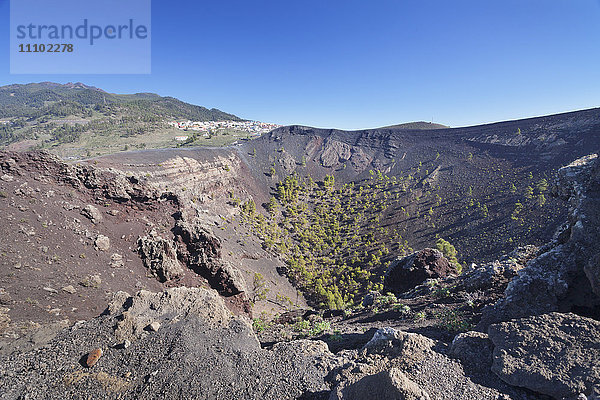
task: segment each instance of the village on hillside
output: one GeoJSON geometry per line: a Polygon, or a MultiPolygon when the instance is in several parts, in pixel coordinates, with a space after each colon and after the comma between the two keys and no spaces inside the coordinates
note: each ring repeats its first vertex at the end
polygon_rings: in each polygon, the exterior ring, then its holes
{"type": "Polygon", "coordinates": [[[271,131],[282,126],[282,125],[257,121],[238,121],[227,120],[223,121],[172,121],[168,123],[169,125],[184,131],[196,131],[208,133],[224,129],[245,132],[258,136],[271,131]]]}

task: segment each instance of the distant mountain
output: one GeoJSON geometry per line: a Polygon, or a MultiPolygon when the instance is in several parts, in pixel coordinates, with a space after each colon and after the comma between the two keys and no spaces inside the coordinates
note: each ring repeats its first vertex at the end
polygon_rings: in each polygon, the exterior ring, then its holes
{"type": "Polygon", "coordinates": [[[388,128],[391,129],[396,129],[417,130],[425,130],[442,129],[446,129],[450,127],[448,126],[436,123],[421,121],[417,122],[412,122],[399,124],[383,127],[382,129],[388,128]]]}
{"type": "Polygon", "coordinates": [[[63,84],[48,82],[26,84],[16,84],[0,87],[0,118],[22,117],[27,118],[39,118],[48,114],[52,116],[57,107],[62,109],[61,114],[75,115],[92,108],[100,109],[107,108],[118,109],[121,114],[132,116],[139,116],[150,115],[154,117],[177,119],[186,119],[199,121],[222,120],[242,120],[237,116],[223,112],[217,109],[211,109],[186,103],[171,97],[163,97],[152,93],[118,94],[107,93],[101,89],[78,82],[63,84]]]}
{"type": "Polygon", "coordinates": [[[217,146],[235,142],[238,138],[249,139],[252,133],[231,128],[215,129],[202,135],[197,131],[186,133],[169,123],[173,121],[245,121],[234,115],[218,110],[190,104],[172,97],[163,97],[154,93],[116,94],[79,82],[62,84],[50,82],[15,84],[0,87],[0,147],[11,150],[46,149],[64,158],[73,159],[134,149],[175,147],[185,145],[217,146]],[[186,136],[185,143],[176,139],[186,136]]]}

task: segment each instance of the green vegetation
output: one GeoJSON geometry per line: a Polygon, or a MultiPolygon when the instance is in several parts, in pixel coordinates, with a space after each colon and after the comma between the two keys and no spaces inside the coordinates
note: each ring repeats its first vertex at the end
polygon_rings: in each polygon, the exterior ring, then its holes
{"type": "Polygon", "coordinates": [[[447,311],[440,312],[434,315],[438,322],[437,325],[441,328],[445,329],[451,333],[456,333],[465,332],[470,330],[474,328],[473,324],[469,321],[469,314],[464,312],[453,310],[445,310],[447,311]]]}
{"type": "Polygon", "coordinates": [[[414,314],[413,319],[416,321],[420,321],[425,320],[426,317],[426,313],[423,311],[421,311],[414,314]]]}
{"type": "Polygon", "coordinates": [[[306,320],[298,320],[293,326],[293,331],[300,334],[300,336],[309,337],[319,336],[331,329],[330,323],[326,321],[313,321],[312,323],[306,320]]]}
{"type": "Polygon", "coordinates": [[[32,298],[28,297],[25,299],[25,303],[26,303],[33,306],[39,306],[39,301],[35,299],[30,299],[32,298]]]}
{"type": "MultiPolygon", "coordinates": [[[[320,182],[315,182],[309,177],[302,179],[295,175],[288,176],[276,184],[276,195],[265,204],[267,216],[258,212],[251,200],[242,203],[240,207],[245,220],[250,223],[253,231],[262,239],[263,247],[279,254],[286,260],[288,276],[297,287],[303,290],[313,304],[325,308],[343,309],[362,300],[362,296],[369,290],[382,290],[383,272],[395,254],[406,254],[412,251],[398,229],[384,226],[384,214],[401,200],[396,194],[405,193],[409,185],[415,185],[414,181],[396,177],[391,178],[373,170],[373,179],[357,185],[353,183],[336,188],[335,176],[328,175],[320,182]]],[[[392,296],[388,301],[395,303],[396,299],[392,296]]]]}
{"type": "Polygon", "coordinates": [[[259,333],[269,328],[270,327],[270,323],[264,319],[260,318],[254,318],[253,321],[252,325],[255,332],[259,333]]]}
{"type": "Polygon", "coordinates": [[[163,97],[150,93],[142,93],[130,95],[120,95],[104,92],[95,88],[80,85],[76,87],[46,83],[21,85],[12,85],[0,87],[0,118],[20,117],[31,119],[52,116],[61,117],[73,115],[91,116],[93,112],[100,112],[107,115],[114,114],[118,111],[127,110],[129,114],[143,117],[146,121],[167,118],[198,121],[219,120],[240,120],[239,118],[216,109],[210,109],[185,103],[172,97],[163,97]]]}
{"type": "Polygon", "coordinates": [[[252,298],[250,303],[254,304],[258,301],[265,300],[270,289],[267,288],[265,280],[262,274],[256,272],[253,277],[252,298]]]}
{"type": "MultiPolygon", "coordinates": [[[[369,170],[365,180],[343,183],[333,174],[325,175],[321,181],[316,181],[310,176],[290,175],[275,183],[272,197],[260,207],[250,200],[239,203],[242,214],[242,220],[261,241],[264,248],[280,256],[286,264],[285,272],[294,285],[304,293],[311,304],[317,307],[339,309],[356,306],[369,291],[382,291],[383,273],[394,258],[410,253],[415,244],[422,248],[433,244],[461,271],[457,249],[461,248],[461,259],[468,263],[470,254],[463,254],[462,249],[486,253],[492,247],[505,247],[510,251],[534,230],[544,229],[542,220],[534,220],[547,208],[548,201],[542,192],[549,188],[545,176],[534,176],[528,171],[514,171],[501,164],[481,167],[478,159],[470,157],[472,162],[467,168],[490,181],[466,180],[464,186],[424,183],[430,172],[439,167],[434,153],[422,161],[416,160],[414,166],[397,175],[387,175],[379,170],[369,170]],[[531,191],[527,187],[531,187],[532,199],[524,196],[531,191]],[[493,223],[495,229],[485,228],[493,223]],[[465,236],[464,230],[474,233],[465,236]]],[[[269,174],[276,178],[279,174],[272,165],[269,174]]],[[[440,291],[438,296],[448,296],[446,292],[440,291]]],[[[380,307],[389,308],[386,304],[376,304],[380,307]]]]}
{"type": "Polygon", "coordinates": [[[443,253],[446,258],[459,269],[459,274],[461,267],[457,258],[457,251],[454,246],[444,239],[440,237],[436,242],[436,249],[443,253]]]}
{"type": "MultiPolygon", "coordinates": [[[[30,145],[39,149],[50,149],[63,156],[76,156],[81,157],[149,147],[175,147],[174,137],[183,133],[179,130],[168,125],[167,121],[178,120],[209,121],[214,120],[241,120],[234,115],[185,103],[173,98],[146,93],[130,95],[116,95],[83,85],[62,85],[44,83],[40,84],[0,86],[0,118],[5,119],[10,123],[0,124],[0,146],[28,139],[30,145]]],[[[230,144],[239,137],[248,138],[248,134],[239,132],[220,132],[213,134],[214,138],[203,138],[190,131],[186,142],[178,145],[217,145],[230,144]]]]}

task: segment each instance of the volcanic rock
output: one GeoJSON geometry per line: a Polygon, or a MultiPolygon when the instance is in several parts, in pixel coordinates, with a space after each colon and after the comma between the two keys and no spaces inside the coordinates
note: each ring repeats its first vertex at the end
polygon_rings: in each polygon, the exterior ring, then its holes
{"type": "Polygon", "coordinates": [[[351,147],[347,144],[339,141],[333,140],[327,140],[324,145],[324,148],[320,158],[321,162],[324,167],[331,167],[339,163],[342,163],[350,159],[351,155],[351,147]]]}
{"type": "Polygon", "coordinates": [[[95,206],[87,204],[83,209],[82,208],[81,214],[89,219],[95,224],[96,224],[102,221],[103,219],[102,213],[95,206]]]}
{"type": "Polygon", "coordinates": [[[4,288],[0,288],[0,305],[9,305],[12,301],[12,299],[10,295],[4,288]]]}
{"type": "Polygon", "coordinates": [[[427,248],[407,256],[396,259],[389,267],[386,273],[384,284],[385,290],[399,294],[407,291],[422,283],[427,279],[434,278],[444,278],[457,272],[455,267],[447,260],[439,250],[427,248]]]}
{"type": "Polygon", "coordinates": [[[600,212],[600,161],[595,155],[580,159],[559,170],[559,177],[554,191],[563,196],[569,195],[570,213],[568,224],[558,232],[553,242],[543,248],[540,255],[529,262],[509,284],[502,299],[493,306],[484,309],[478,329],[483,331],[492,323],[556,311],[566,312],[573,311],[591,316],[600,314],[600,212]]]}
{"type": "Polygon", "coordinates": [[[89,368],[93,367],[98,361],[102,355],[103,353],[102,349],[98,348],[96,348],[89,353],[86,358],[85,365],[89,368]]]}
{"type": "Polygon", "coordinates": [[[76,289],[72,286],[74,285],[68,285],[64,287],[63,286],[62,290],[67,293],[71,294],[75,294],[76,293],[76,289]]]}
{"type": "Polygon", "coordinates": [[[600,382],[600,347],[597,342],[600,335],[600,322],[573,314],[550,313],[491,325],[488,330],[489,337],[494,345],[492,371],[509,384],[525,388],[560,399],[575,396],[581,393],[590,393],[594,385],[600,382]]]}
{"type": "Polygon", "coordinates": [[[362,303],[363,306],[366,307],[371,306],[375,303],[376,299],[382,296],[380,292],[374,291],[370,292],[364,296],[362,303]]]}
{"type": "Polygon", "coordinates": [[[538,250],[537,247],[529,245],[517,248],[516,250],[498,260],[476,267],[467,273],[463,272],[459,279],[459,284],[461,288],[469,292],[505,285],[513,278],[517,275],[518,271],[524,268],[526,263],[530,260],[534,258],[538,250]]]}
{"type": "Polygon", "coordinates": [[[481,373],[488,373],[492,365],[492,352],[493,346],[487,334],[481,332],[469,331],[457,335],[453,340],[449,350],[450,355],[459,359],[467,369],[481,373]]]}
{"type": "Polygon", "coordinates": [[[106,251],[110,249],[110,239],[106,236],[102,235],[98,235],[94,243],[96,248],[101,251],[106,251]]]}
{"type": "Polygon", "coordinates": [[[145,266],[153,276],[157,277],[159,281],[164,282],[180,277],[183,273],[183,269],[177,258],[176,252],[171,242],[159,236],[155,231],[151,231],[149,236],[143,236],[138,238],[138,250],[145,266]]]}
{"type": "Polygon", "coordinates": [[[143,290],[139,292],[133,297],[124,292],[117,292],[108,307],[108,313],[119,317],[115,330],[115,334],[120,341],[127,339],[133,341],[144,335],[144,329],[153,323],[158,323],[159,327],[169,322],[173,322],[193,316],[200,317],[208,324],[218,326],[225,324],[232,318],[232,314],[225,306],[223,302],[215,292],[199,288],[191,288],[179,287],[166,290],[161,293],[154,293],[143,290]]]}
{"type": "Polygon", "coordinates": [[[325,376],[339,364],[324,342],[303,340],[277,344],[271,349],[262,349],[246,317],[233,317],[227,310],[221,297],[214,290],[178,288],[159,293],[142,292],[133,297],[120,292],[103,315],[64,330],[42,350],[0,356],[0,392],[7,398],[36,398],[43,392],[45,398],[81,398],[168,399],[193,398],[278,400],[283,399],[310,398],[331,391],[325,376]],[[125,339],[118,339],[113,333],[125,333],[124,326],[113,329],[124,317],[124,312],[130,312],[127,318],[142,330],[148,323],[143,316],[148,315],[155,320],[161,319],[161,329],[153,334],[142,333],[130,347],[106,352],[102,357],[102,371],[94,374],[81,370],[77,362],[81,357],[82,351],[91,342],[100,348],[114,347],[114,343],[125,343],[125,339]]]}
{"type": "Polygon", "coordinates": [[[403,372],[396,368],[395,368],[375,374],[366,376],[356,381],[350,380],[344,382],[336,387],[329,398],[331,400],[353,400],[368,399],[391,400],[427,400],[431,397],[415,383],[406,376],[403,372]]]}
{"type": "Polygon", "coordinates": [[[200,275],[208,279],[211,287],[217,290],[221,295],[229,297],[241,294],[247,291],[246,284],[243,276],[240,271],[229,263],[221,260],[221,240],[213,234],[209,228],[199,221],[189,222],[180,219],[176,224],[175,231],[179,244],[177,250],[179,259],[200,275]]]}
{"type": "Polygon", "coordinates": [[[160,329],[160,323],[156,321],[155,321],[151,323],[146,327],[149,331],[156,332],[160,329]]]}

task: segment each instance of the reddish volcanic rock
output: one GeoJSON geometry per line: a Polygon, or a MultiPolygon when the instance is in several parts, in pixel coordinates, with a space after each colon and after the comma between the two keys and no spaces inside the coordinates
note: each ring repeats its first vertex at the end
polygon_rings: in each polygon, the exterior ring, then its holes
{"type": "Polygon", "coordinates": [[[443,278],[456,273],[455,267],[445,258],[441,252],[435,249],[427,248],[407,256],[396,259],[389,267],[385,277],[385,290],[397,293],[402,293],[409,290],[422,283],[427,279],[443,278]]]}

